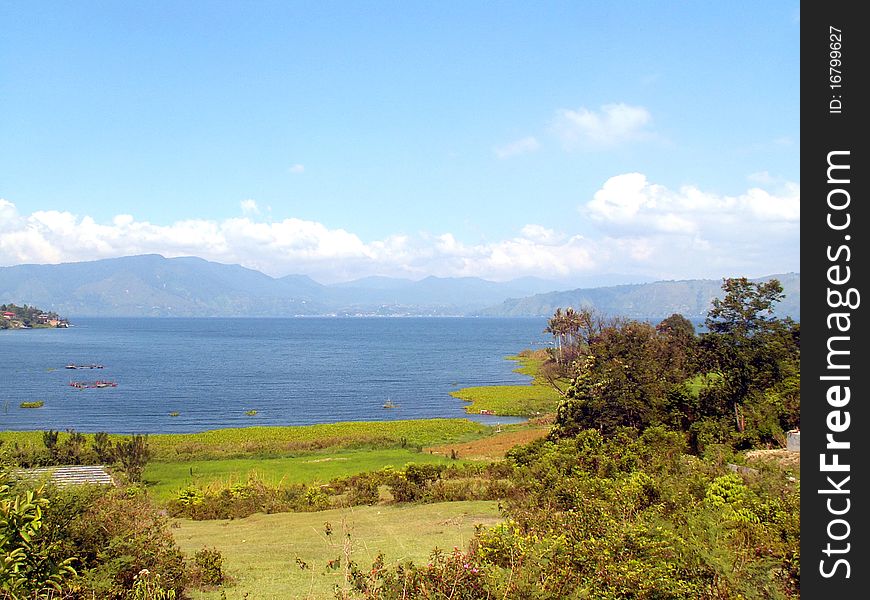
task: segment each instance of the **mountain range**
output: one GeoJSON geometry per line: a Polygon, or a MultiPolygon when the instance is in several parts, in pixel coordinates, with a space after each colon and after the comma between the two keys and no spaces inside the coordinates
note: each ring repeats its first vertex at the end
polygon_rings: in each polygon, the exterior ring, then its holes
{"type": "MultiPolygon", "coordinates": [[[[79,316],[252,316],[380,315],[385,316],[550,316],[557,307],[594,307],[605,314],[639,318],[663,317],[678,312],[690,318],[703,317],[714,297],[721,296],[721,280],[662,281],[623,285],[593,286],[564,291],[555,291],[566,284],[528,276],[502,283],[472,277],[450,278],[428,277],[419,281],[384,277],[371,277],[325,286],[302,274],[274,278],[253,269],[207,261],[196,257],[165,258],[159,255],[142,255],[85,262],[50,265],[20,265],[0,268],[0,301],[34,305],[73,318],[79,316]]],[[[787,294],[777,313],[799,318],[800,274],[791,273],[771,276],[780,279],[787,294]]]]}

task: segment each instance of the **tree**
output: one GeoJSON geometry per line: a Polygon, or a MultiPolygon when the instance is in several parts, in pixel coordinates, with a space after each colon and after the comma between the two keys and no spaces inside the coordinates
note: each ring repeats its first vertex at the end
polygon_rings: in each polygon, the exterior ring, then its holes
{"type": "Polygon", "coordinates": [[[680,314],[673,314],[657,324],[656,330],[663,342],[662,347],[663,352],[662,363],[667,372],[676,372],[677,377],[687,378],[694,372],[695,366],[697,339],[694,324],[680,314]]]}
{"type": "Polygon", "coordinates": [[[712,301],[712,307],[705,321],[706,326],[712,333],[728,334],[746,338],[764,330],[776,320],[773,314],[775,304],[784,298],[783,288],[777,279],[756,283],[749,281],[746,277],[724,279],[722,289],[726,296],[721,300],[717,298],[712,301]]]}
{"type": "Polygon", "coordinates": [[[668,348],[668,337],[648,324],[636,321],[616,321],[601,330],[599,334],[591,338],[584,357],[576,362],[573,380],[557,413],[554,435],[558,437],[571,436],[583,429],[594,428],[608,434],[625,425],[641,429],[667,421],[666,406],[669,391],[685,380],[684,369],[673,369],[673,363],[682,364],[686,362],[684,357],[672,355],[681,347],[668,348]]]}
{"type": "Polygon", "coordinates": [[[557,351],[555,361],[558,366],[567,366],[588,348],[590,341],[600,334],[606,323],[604,318],[591,309],[585,308],[578,311],[571,307],[567,307],[563,312],[561,308],[557,308],[553,316],[549,320],[544,332],[553,335],[557,351]]]}
{"type": "MultiPolygon", "coordinates": [[[[708,394],[707,412],[721,417],[726,406],[733,416],[738,433],[742,434],[747,431],[746,408],[749,404],[755,421],[777,419],[783,424],[789,421],[794,422],[794,415],[783,414],[784,411],[794,412],[795,401],[794,384],[786,384],[786,380],[799,381],[799,326],[789,319],[780,320],[773,315],[775,306],[784,296],[781,284],[775,279],[765,282],[750,282],[745,277],[723,280],[724,298],[714,300],[705,322],[709,332],[701,337],[702,361],[708,369],[722,374],[723,385],[708,394]],[[780,409],[770,406],[771,402],[781,403],[780,409]]],[[[771,431],[765,437],[773,436],[776,432],[771,431]]]]}
{"type": "Polygon", "coordinates": [[[544,330],[544,332],[553,335],[557,350],[558,353],[556,359],[557,364],[562,364],[562,343],[565,331],[565,320],[561,308],[557,308],[553,316],[548,321],[547,326],[544,330]]]}
{"type": "Polygon", "coordinates": [[[118,442],[115,447],[115,454],[117,459],[121,465],[130,481],[137,482],[141,480],[141,476],[144,469],[150,456],[150,452],[147,440],[147,435],[135,434],[128,439],[118,442]]]}
{"type": "Polygon", "coordinates": [[[115,453],[113,445],[109,438],[108,433],[104,432],[98,432],[94,434],[92,441],[92,448],[96,457],[98,462],[103,463],[113,462],[115,453]]]}

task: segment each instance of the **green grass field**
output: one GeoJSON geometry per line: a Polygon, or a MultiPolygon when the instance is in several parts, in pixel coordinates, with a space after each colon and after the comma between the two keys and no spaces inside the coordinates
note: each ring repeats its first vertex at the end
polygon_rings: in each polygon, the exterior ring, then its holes
{"type": "Polygon", "coordinates": [[[291,457],[269,458],[248,458],[209,460],[162,462],[150,462],[144,471],[143,479],[154,499],[160,504],[175,497],[178,490],[192,485],[205,487],[213,483],[231,484],[246,481],[251,475],[266,483],[281,484],[327,482],[334,478],[348,476],[362,472],[379,470],[389,465],[401,470],[407,463],[432,463],[443,464],[455,462],[445,456],[398,448],[394,449],[378,449],[307,452],[291,457]]]}
{"type": "MultiPolygon", "coordinates": [[[[470,403],[465,409],[467,413],[478,413],[484,409],[498,415],[523,416],[533,416],[555,412],[561,397],[558,391],[537,375],[543,360],[539,355],[518,355],[506,357],[507,359],[519,362],[519,366],[513,371],[531,376],[533,381],[525,385],[509,385],[468,387],[452,392],[451,395],[470,403]]],[[[561,387],[565,387],[568,383],[563,381],[561,387]]]]}
{"type": "MultiPolygon", "coordinates": [[[[258,514],[240,520],[202,521],[178,520],[172,531],[181,549],[189,556],[204,547],[217,548],[224,555],[224,571],[236,581],[223,589],[228,600],[247,598],[261,600],[334,599],[333,586],[343,584],[341,571],[330,571],[325,567],[328,561],[342,556],[343,520],[351,535],[352,547],[351,558],[364,570],[369,567],[379,551],[384,553],[387,564],[409,560],[425,564],[433,548],[451,550],[454,546],[464,548],[473,535],[475,524],[493,525],[501,520],[495,502],[455,502],[422,505],[379,506],[331,510],[313,513],[258,514]],[[332,525],[333,534],[327,537],[324,532],[326,521],[332,525]],[[302,570],[296,563],[297,557],[309,565],[310,569],[302,570]]],[[[205,592],[190,590],[192,600],[216,599],[221,597],[219,590],[205,592]]]]}

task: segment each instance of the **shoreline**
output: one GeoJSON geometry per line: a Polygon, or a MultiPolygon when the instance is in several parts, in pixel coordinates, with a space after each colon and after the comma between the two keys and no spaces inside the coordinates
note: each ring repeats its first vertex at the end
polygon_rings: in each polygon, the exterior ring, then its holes
{"type": "MultiPolygon", "coordinates": [[[[512,371],[530,377],[526,384],[516,384],[477,386],[471,386],[449,392],[452,397],[462,400],[466,403],[465,410],[466,414],[496,417],[520,417],[531,419],[555,412],[559,402],[562,398],[558,391],[548,382],[541,378],[540,369],[547,359],[546,350],[540,349],[525,349],[514,355],[505,356],[505,359],[520,363],[512,371]]],[[[567,386],[568,381],[562,383],[567,386]]]]}
{"type": "MultiPolygon", "coordinates": [[[[328,427],[340,427],[350,425],[371,425],[377,427],[389,424],[400,424],[434,422],[467,422],[484,427],[490,427],[523,424],[529,422],[534,416],[527,416],[503,414],[487,414],[467,413],[467,415],[456,417],[437,417],[398,419],[348,420],[286,425],[248,425],[242,426],[232,425],[225,427],[213,427],[192,431],[147,431],[135,430],[109,431],[98,429],[89,430],[73,429],[78,433],[88,436],[92,436],[97,433],[104,432],[112,436],[146,435],[150,438],[157,436],[191,436],[231,431],[272,430],[294,430],[307,428],[328,427]]],[[[7,436],[40,434],[52,428],[26,429],[6,429],[0,428],[0,443],[7,436]]],[[[66,434],[66,429],[57,431],[66,434]]]]}

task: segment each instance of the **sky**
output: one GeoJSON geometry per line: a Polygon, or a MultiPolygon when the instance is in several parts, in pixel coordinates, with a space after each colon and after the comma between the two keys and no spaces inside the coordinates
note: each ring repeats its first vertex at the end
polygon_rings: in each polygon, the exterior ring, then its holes
{"type": "Polygon", "coordinates": [[[80,261],[147,253],[202,258],[254,268],[273,276],[304,273],[325,284],[373,275],[409,278],[471,276],[501,281],[528,275],[566,282],[617,274],[627,280],[751,277],[799,270],[799,2],[634,1],[508,2],[278,1],[31,2],[3,0],[0,14],[0,266],[80,261]]]}

